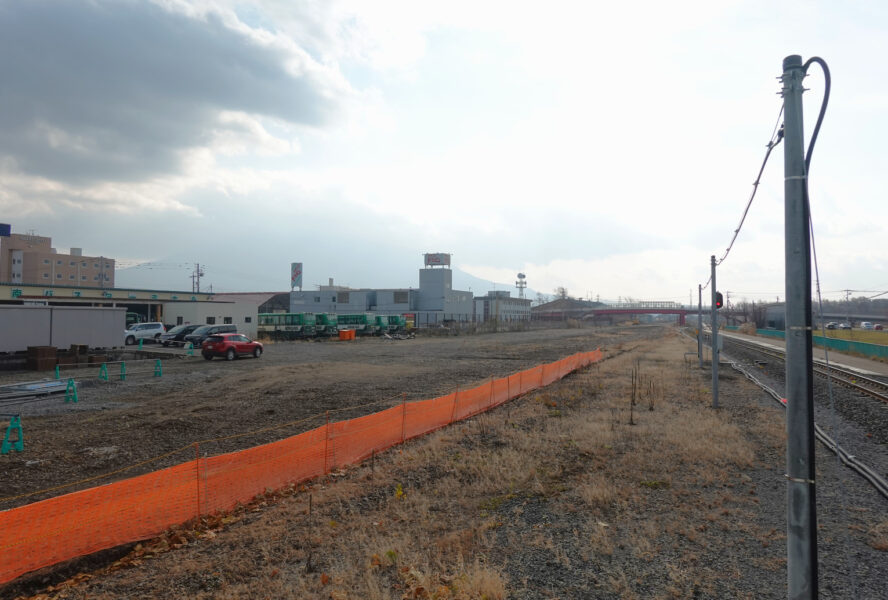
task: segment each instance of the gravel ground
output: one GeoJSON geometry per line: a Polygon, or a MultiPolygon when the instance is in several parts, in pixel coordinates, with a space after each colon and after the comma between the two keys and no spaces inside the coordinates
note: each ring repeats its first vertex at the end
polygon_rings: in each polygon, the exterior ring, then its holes
{"type": "MultiPolygon", "coordinates": [[[[691,465],[663,464],[644,479],[669,475],[670,487],[633,485],[618,510],[606,510],[599,521],[578,508],[572,489],[579,476],[608,471],[607,454],[593,457],[560,443],[550,468],[560,477],[547,483],[546,493],[502,492],[503,501],[489,509],[498,522],[492,542],[483,548],[486,561],[501,568],[509,583],[507,597],[522,600],[616,598],[786,598],[784,444],[781,436],[784,409],[740,374],[725,367],[720,372],[720,419],[737,426],[756,453],[751,466],[701,474],[691,465]],[[610,548],[604,553],[595,539],[607,530],[610,548]]],[[[304,557],[290,554],[290,563],[272,562],[281,550],[265,537],[272,526],[294,521],[283,542],[290,552],[304,534],[303,497],[296,496],[279,504],[252,511],[210,539],[203,538],[173,552],[162,554],[136,568],[118,571],[55,596],[69,599],[162,597],[251,598],[251,574],[233,575],[227,559],[253,557],[255,574],[275,568],[284,584],[290,576],[305,577],[304,557]],[[257,541],[249,536],[256,531],[264,532],[257,541]]],[[[833,455],[817,445],[817,491],[820,598],[886,599],[887,553],[871,546],[873,524],[888,521],[888,502],[860,478],[838,466],[833,455]]],[[[349,485],[359,493],[356,497],[334,496],[336,501],[316,504],[316,523],[338,522],[344,537],[350,516],[392,500],[392,481],[404,481],[407,489],[423,489],[437,479],[453,478],[453,464],[417,469],[418,445],[436,442],[422,439],[404,450],[380,456],[375,478],[369,476],[365,465],[334,480],[317,481],[315,493],[349,485]]],[[[600,372],[607,384],[598,394],[616,393],[625,399],[625,373],[661,346],[660,340],[642,341],[650,332],[628,331],[622,345],[613,337],[600,372]]],[[[681,364],[681,347],[663,367],[682,372],[686,384],[646,418],[656,419],[661,410],[691,415],[707,413],[709,369],[698,370],[695,362],[681,364]]],[[[434,435],[463,444],[466,457],[475,446],[491,452],[503,444],[490,419],[480,424],[471,421],[434,435]],[[487,431],[481,442],[476,432],[487,431]]],[[[539,394],[530,394],[493,412],[511,411],[505,423],[539,432],[549,410],[539,394]]],[[[580,385],[572,376],[542,393],[557,400],[564,415],[596,406],[595,394],[565,404],[561,393],[573,397],[580,385]]],[[[445,531],[462,531],[471,515],[434,513],[445,531]]],[[[589,333],[553,332],[554,346],[564,346],[591,339],[589,333]]],[[[338,560],[317,547],[318,570],[331,569],[338,560]]],[[[374,597],[402,598],[403,587],[374,597]]],[[[478,346],[461,350],[485,362],[478,346]]],[[[629,446],[612,450],[628,458],[637,450],[629,446]]],[[[300,597],[333,598],[329,587],[320,593],[300,597]]],[[[414,539],[416,547],[431,545],[429,538],[414,539]]],[[[274,597],[297,597],[285,591],[274,597]]],[[[452,353],[451,339],[442,348],[452,353]]]]}

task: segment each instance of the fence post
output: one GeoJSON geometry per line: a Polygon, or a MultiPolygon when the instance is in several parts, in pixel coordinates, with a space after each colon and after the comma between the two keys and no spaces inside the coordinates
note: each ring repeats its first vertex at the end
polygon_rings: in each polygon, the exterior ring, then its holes
{"type": "Polygon", "coordinates": [[[454,421],[456,416],[458,404],[458,399],[459,389],[457,386],[454,396],[454,400],[452,413],[450,421],[451,425],[454,421]]]}
{"type": "Polygon", "coordinates": [[[491,375],[490,382],[490,389],[488,405],[488,410],[493,406],[494,384],[494,379],[491,375]]]}
{"type": "Polygon", "coordinates": [[[327,462],[328,448],[330,436],[329,411],[326,411],[325,414],[326,423],[325,430],[325,441],[324,464],[324,474],[327,474],[327,462]]]}
{"type": "Polygon", "coordinates": [[[121,382],[126,380],[126,371],[125,362],[121,362],[120,374],[120,378],[121,382]]]}
{"type": "Polygon", "coordinates": [[[69,378],[67,383],[65,399],[65,402],[73,401],[74,403],[78,402],[77,388],[73,378],[69,378]]]}
{"type": "Polygon", "coordinates": [[[55,379],[58,380],[60,379],[60,367],[57,363],[54,370],[55,374],[55,379]]]}
{"type": "Polygon", "coordinates": [[[154,373],[154,377],[162,377],[162,364],[160,359],[156,359],[155,364],[154,373]]]}
{"type": "Polygon", "coordinates": [[[406,432],[406,393],[402,393],[402,428],[401,443],[403,444],[405,442],[406,436],[405,438],[406,432]]]}
{"type": "Polygon", "coordinates": [[[200,500],[201,500],[200,495],[200,457],[198,441],[194,443],[195,453],[196,471],[197,513],[197,518],[199,519],[201,515],[200,500]]]}
{"type": "Polygon", "coordinates": [[[100,367],[100,369],[98,377],[100,380],[108,381],[108,376],[107,365],[106,363],[102,363],[100,367]]]}

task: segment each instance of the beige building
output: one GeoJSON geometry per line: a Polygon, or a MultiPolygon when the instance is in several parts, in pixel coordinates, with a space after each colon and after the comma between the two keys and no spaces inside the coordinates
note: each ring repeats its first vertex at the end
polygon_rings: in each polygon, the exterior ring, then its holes
{"type": "Polygon", "coordinates": [[[12,234],[8,236],[0,236],[0,283],[8,283],[22,285],[36,285],[114,288],[115,260],[105,257],[95,257],[83,256],[81,248],[70,248],[70,254],[61,254],[51,247],[51,238],[42,236],[23,234],[12,234]]]}

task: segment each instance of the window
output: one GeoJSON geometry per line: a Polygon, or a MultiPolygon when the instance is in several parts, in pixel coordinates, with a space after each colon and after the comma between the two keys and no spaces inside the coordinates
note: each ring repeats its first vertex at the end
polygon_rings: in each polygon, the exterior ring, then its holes
{"type": "Polygon", "coordinates": [[[98,276],[93,276],[93,280],[96,281],[98,281],[99,277],[98,279],[98,276]]]}
{"type": "Polygon", "coordinates": [[[392,295],[394,296],[393,301],[397,304],[406,304],[408,301],[408,291],[397,291],[392,295]]]}
{"type": "Polygon", "coordinates": [[[43,264],[50,264],[50,261],[47,259],[43,259],[43,264]]]}
{"type": "Polygon", "coordinates": [[[99,264],[98,263],[94,263],[94,268],[99,268],[99,264]]]}
{"type": "Polygon", "coordinates": [[[62,275],[61,273],[57,273],[56,276],[57,279],[62,279],[62,275]]]}
{"type": "Polygon", "coordinates": [[[233,323],[232,318],[233,317],[224,317],[223,320],[223,324],[231,324],[233,323]]]}
{"type": "Polygon", "coordinates": [[[61,260],[57,260],[56,264],[58,265],[62,265],[63,261],[61,260]]]}
{"type": "Polygon", "coordinates": [[[76,266],[76,261],[70,261],[69,266],[76,266]]]}
{"type": "Polygon", "coordinates": [[[176,324],[178,325],[182,325],[184,320],[182,316],[177,316],[176,324]]]}
{"type": "Polygon", "coordinates": [[[87,265],[86,261],[82,261],[81,264],[82,267],[87,267],[87,265]]]}
{"type": "Polygon", "coordinates": [[[109,269],[111,268],[110,264],[106,263],[105,265],[105,269],[109,269]]]}
{"type": "Polygon", "coordinates": [[[81,275],[81,280],[87,280],[87,276],[85,275],[81,275]]]}
{"type": "Polygon", "coordinates": [[[75,280],[75,276],[74,274],[70,274],[69,277],[70,280],[75,280]]]}
{"type": "Polygon", "coordinates": [[[315,296],[314,299],[315,302],[318,303],[319,303],[321,299],[320,296],[315,296]]]}
{"type": "Polygon", "coordinates": [[[211,325],[215,324],[216,320],[215,317],[207,317],[206,320],[206,324],[211,325]]]}
{"type": "Polygon", "coordinates": [[[251,318],[250,316],[246,316],[244,320],[245,323],[251,323],[251,318]]]}
{"type": "Polygon", "coordinates": [[[345,304],[349,303],[350,299],[350,294],[347,292],[338,292],[337,295],[336,302],[341,303],[345,303],[345,304]]]}
{"type": "Polygon", "coordinates": [[[44,278],[49,278],[49,274],[47,273],[43,273],[42,276],[44,278]]]}

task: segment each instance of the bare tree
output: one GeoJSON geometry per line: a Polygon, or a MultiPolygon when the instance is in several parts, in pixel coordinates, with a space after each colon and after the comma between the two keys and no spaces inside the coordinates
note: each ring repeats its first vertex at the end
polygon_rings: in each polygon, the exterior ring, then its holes
{"type": "Polygon", "coordinates": [[[569,298],[568,292],[567,288],[563,287],[557,287],[554,291],[556,297],[563,300],[569,298]]]}

